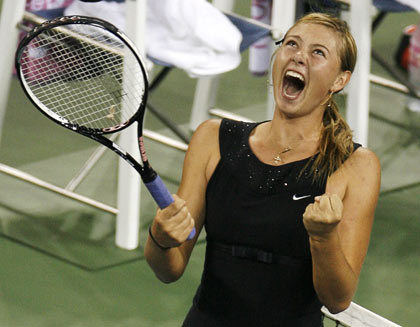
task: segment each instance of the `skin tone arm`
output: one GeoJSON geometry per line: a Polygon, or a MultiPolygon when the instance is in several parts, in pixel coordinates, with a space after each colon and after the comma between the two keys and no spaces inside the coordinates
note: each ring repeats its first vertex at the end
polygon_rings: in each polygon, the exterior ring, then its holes
{"type": "Polygon", "coordinates": [[[218,136],[220,120],[210,120],[200,125],[192,137],[184,162],[182,179],[177,193],[174,197],[174,203],[161,211],[159,208],[151,226],[151,232],[155,240],[163,247],[170,247],[170,249],[163,250],[157,246],[149,236],[146,242],[145,251],[146,260],[159,279],[166,283],[174,282],[180,278],[185,270],[194,246],[204,223],[205,203],[205,193],[208,181],[214,170],[220,158],[218,136]],[[187,241],[186,240],[194,225],[197,233],[193,240],[187,241]]]}
{"type": "Polygon", "coordinates": [[[329,178],[325,195],[316,198],[313,204],[308,205],[303,216],[304,225],[308,232],[310,241],[310,247],[312,256],[313,278],[315,289],[320,300],[333,314],[347,309],[356,290],[359,276],[368,247],[380,185],[380,164],[378,159],[370,150],[359,148],[343,165],[340,169],[329,178]]]}

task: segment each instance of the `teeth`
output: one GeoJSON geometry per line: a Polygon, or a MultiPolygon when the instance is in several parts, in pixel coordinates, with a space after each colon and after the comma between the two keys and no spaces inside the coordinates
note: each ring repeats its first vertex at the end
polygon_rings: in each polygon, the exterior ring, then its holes
{"type": "Polygon", "coordinates": [[[304,82],[304,78],[302,74],[292,71],[287,71],[286,74],[286,76],[289,76],[300,79],[303,83],[304,82]]]}

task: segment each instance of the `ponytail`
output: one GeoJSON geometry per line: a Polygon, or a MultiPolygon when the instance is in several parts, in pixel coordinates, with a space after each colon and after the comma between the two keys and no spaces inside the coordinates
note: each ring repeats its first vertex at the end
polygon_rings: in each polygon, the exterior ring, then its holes
{"type": "Polygon", "coordinates": [[[312,163],[311,172],[314,181],[322,182],[336,171],[353,152],[352,132],[349,126],[339,112],[338,106],[333,98],[331,98],[324,112],[323,119],[323,128],[320,137],[319,152],[312,163]]]}

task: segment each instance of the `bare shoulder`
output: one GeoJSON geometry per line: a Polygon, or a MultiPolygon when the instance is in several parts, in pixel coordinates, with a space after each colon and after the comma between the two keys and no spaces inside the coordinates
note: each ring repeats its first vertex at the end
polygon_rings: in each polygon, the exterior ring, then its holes
{"type": "Polygon", "coordinates": [[[346,177],[348,191],[360,192],[363,190],[374,194],[378,194],[381,181],[381,167],[379,159],[374,152],[366,148],[360,147],[350,156],[343,166],[343,171],[346,177]]]}
{"type": "Polygon", "coordinates": [[[380,164],[379,159],[375,153],[371,150],[367,148],[361,147],[354,151],[353,153],[350,157],[349,160],[353,161],[353,163],[361,165],[367,165],[381,169],[380,168],[380,164]]]}
{"type": "Polygon", "coordinates": [[[369,190],[375,189],[377,191],[379,190],[381,177],[381,168],[379,159],[374,152],[366,148],[361,147],[354,151],[351,155],[337,171],[328,179],[327,188],[327,193],[336,193],[342,198],[351,191],[360,190],[360,189],[369,190]]]}
{"type": "Polygon", "coordinates": [[[351,175],[356,174],[361,177],[368,175],[372,177],[380,177],[381,167],[379,159],[376,154],[372,151],[366,148],[360,147],[349,157],[345,164],[346,168],[350,171],[351,175]]]}
{"type": "Polygon", "coordinates": [[[203,160],[210,159],[208,158],[219,154],[219,131],[221,120],[215,119],[210,119],[200,124],[194,133],[189,144],[188,150],[188,154],[201,156],[203,160]]]}
{"type": "Polygon", "coordinates": [[[186,157],[184,163],[184,172],[195,170],[199,170],[204,173],[205,180],[208,181],[220,159],[219,140],[219,132],[221,120],[217,119],[212,119],[201,123],[194,133],[189,145],[186,157]]]}
{"type": "Polygon", "coordinates": [[[204,145],[211,146],[218,145],[218,137],[221,120],[219,119],[211,119],[207,120],[200,124],[194,133],[190,145],[195,145],[197,144],[202,146],[204,145]]]}

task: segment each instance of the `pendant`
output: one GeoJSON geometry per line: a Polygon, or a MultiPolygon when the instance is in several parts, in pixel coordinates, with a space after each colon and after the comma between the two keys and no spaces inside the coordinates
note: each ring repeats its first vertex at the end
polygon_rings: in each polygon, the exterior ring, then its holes
{"type": "Polygon", "coordinates": [[[283,161],[281,157],[280,158],[280,154],[277,154],[277,156],[273,158],[276,165],[278,165],[282,163],[283,161]]]}
{"type": "Polygon", "coordinates": [[[290,151],[291,149],[292,148],[288,147],[286,148],[277,154],[276,157],[272,158],[274,159],[274,163],[277,165],[281,164],[282,162],[283,164],[283,158],[282,160],[281,155],[285,153],[290,151]]]}

